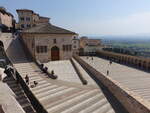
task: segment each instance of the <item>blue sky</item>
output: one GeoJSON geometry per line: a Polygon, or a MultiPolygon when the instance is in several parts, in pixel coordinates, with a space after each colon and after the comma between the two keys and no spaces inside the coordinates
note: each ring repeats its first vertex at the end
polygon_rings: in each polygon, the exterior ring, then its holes
{"type": "Polygon", "coordinates": [[[24,8],[29,9],[31,9],[38,13],[42,16],[46,16],[51,18],[51,23],[67,29],[69,29],[78,33],[81,35],[142,35],[142,34],[146,35],[150,35],[150,0],[0,0],[0,5],[5,7],[6,8],[17,18],[16,9],[24,8]]]}

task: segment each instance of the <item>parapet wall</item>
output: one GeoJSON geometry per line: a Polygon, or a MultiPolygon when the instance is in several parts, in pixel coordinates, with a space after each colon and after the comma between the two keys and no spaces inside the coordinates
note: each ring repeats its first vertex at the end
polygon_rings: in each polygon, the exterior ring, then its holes
{"type": "Polygon", "coordinates": [[[150,59],[148,58],[139,57],[135,56],[128,55],[117,53],[105,51],[97,51],[97,53],[96,54],[101,57],[108,59],[112,59],[120,63],[128,64],[148,71],[150,70],[150,59]]]}
{"type": "Polygon", "coordinates": [[[79,57],[78,56],[74,56],[74,57],[79,63],[88,73],[99,81],[110,90],[113,94],[122,104],[128,111],[130,113],[150,113],[150,103],[147,101],[143,100],[143,99],[132,92],[130,91],[126,88],[122,86],[116,81],[115,81],[109,77],[108,76],[104,76],[103,74],[99,72],[91,66],[84,61],[79,57]]]}

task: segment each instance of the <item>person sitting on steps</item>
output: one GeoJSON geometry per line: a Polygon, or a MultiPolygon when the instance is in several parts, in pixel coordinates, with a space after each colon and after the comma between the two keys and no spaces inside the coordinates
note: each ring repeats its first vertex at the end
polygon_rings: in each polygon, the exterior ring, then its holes
{"type": "Polygon", "coordinates": [[[33,82],[35,87],[36,85],[37,87],[38,82],[36,81],[33,82]]]}
{"type": "Polygon", "coordinates": [[[51,75],[54,75],[54,70],[52,70],[51,73],[51,75]]]}
{"type": "Polygon", "coordinates": [[[43,67],[43,72],[46,73],[47,73],[48,69],[46,66],[44,69],[43,67]]]}

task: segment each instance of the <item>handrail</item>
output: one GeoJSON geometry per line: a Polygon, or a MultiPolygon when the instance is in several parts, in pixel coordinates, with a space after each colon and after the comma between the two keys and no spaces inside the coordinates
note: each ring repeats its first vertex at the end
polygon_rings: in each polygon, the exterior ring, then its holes
{"type": "Polygon", "coordinates": [[[74,68],[80,79],[83,85],[87,85],[88,83],[89,82],[85,79],[80,71],[80,69],[78,68],[73,60],[74,59],[70,59],[71,62],[74,68]]]}

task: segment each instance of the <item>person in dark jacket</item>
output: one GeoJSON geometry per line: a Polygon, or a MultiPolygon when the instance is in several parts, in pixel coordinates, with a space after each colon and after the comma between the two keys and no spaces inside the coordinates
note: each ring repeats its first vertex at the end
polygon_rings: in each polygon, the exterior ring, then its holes
{"type": "Polygon", "coordinates": [[[27,74],[25,77],[25,81],[28,86],[29,84],[29,78],[27,74]]]}
{"type": "Polygon", "coordinates": [[[109,75],[109,70],[107,70],[107,75],[109,75]]]}
{"type": "Polygon", "coordinates": [[[7,65],[5,68],[4,73],[7,74],[8,77],[11,77],[11,68],[7,65]]]}

